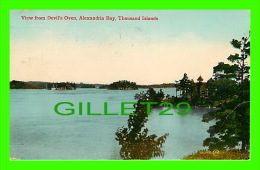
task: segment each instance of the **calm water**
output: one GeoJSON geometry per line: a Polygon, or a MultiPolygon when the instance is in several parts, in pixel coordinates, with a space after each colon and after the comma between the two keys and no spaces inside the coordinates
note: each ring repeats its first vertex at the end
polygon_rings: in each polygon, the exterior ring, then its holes
{"type": "MultiPolygon", "coordinates": [[[[121,160],[119,153],[121,147],[115,139],[115,133],[117,129],[123,126],[127,127],[128,116],[121,115],[109,116],[102,115],[100,116],[94,116],[86,115],[86,102],[91,102],[92,112],[99,113],[103,113],[103,103],[108,101],[108,109],[110,113],[113,112],[120,113],[121,102],[133,102],[135,93],[148,90],[144,89],[125,91],[116,91],[101,89],[76,89],[78,90],[66,91],[34,90],[11,90],[11,157],[27,160],[121,160]],[[59,102],[70,102],[76,105],[80,102],[83,102],[83,115],[78,115],[78,110],[74,115],[66,116],[57,115],[54,111],[54,105],[59,102]]],[[[153,159],[180,159],[200,149],[205,149],[202,145],[204,140],[208,135],[207,130],[210,124],[201,122],[203,114],[210,110],[206,108],[192,108],[191,114],[184,116],[180,116],[176,114],[171,116],[158,116],[159,109],[153,110],[146,125],[149,130],[149,135],[154,134],[159,136],[170,133],[164,145],[165,156],[153,159]]],[[[167,94],[174,95],[176,91],[172,88],[166,88],[162,90],[167,94]]],[[[172,112],[176,113],[175,108],[172,112]]]]}

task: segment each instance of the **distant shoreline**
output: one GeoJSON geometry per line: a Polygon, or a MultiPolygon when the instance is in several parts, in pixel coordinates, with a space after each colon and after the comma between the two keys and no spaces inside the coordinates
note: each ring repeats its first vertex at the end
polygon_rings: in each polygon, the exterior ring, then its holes
{"type": "MultiPolygon", "coordinates": [[[[11,81],[10,82],[10,89],[46,89],[46,86],[51,83],[52,84],[58,82],[51,82],[33,81],[25,81],[13,80],[11,81]]],[[[92,88],[107,89],[108,86],[110,84],[100,84],[82,83],[75,83],[77,89],[78,88],[92,88]]],[[[164,83],[160,84],[142,85],[137,85],[138,88],[174,88],[175,86],[175,84],[173,83],[164,83]]],[[[120,89],[123,90],[136,90],[134,89],[120,89]]],[[[107,90],[121,90],[119,89],[109,89],[107,90]]]]}

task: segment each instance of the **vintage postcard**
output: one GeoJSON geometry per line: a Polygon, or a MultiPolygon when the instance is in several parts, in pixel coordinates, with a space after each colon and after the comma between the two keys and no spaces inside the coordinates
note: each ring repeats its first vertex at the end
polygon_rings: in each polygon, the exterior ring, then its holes
{"type": "Polygon", "coordinates": [[[10,160],[136,160],[250,160],[250,10],[244,10],[10,10],[10,150],[10,160]]]}

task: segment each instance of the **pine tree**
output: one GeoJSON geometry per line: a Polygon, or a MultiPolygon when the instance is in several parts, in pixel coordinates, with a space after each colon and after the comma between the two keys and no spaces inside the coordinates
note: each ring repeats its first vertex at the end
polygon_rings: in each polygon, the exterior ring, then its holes
{"type": "MultiPolygon", "coordinates": [[[[240,54],[237,53],[228,57],[228,60],[237,65],[233,65],[233,67],[238,67],[236,74],[236,78],[238,81],[231,80],[227,75],[230,72],[226,71],[232,67],[231,65],[222,65],[221,67],[219,64],[217,68],[224,67],[224,75],[220,78],[216,80],[211,79],[209,83],[210,99],[214,101],[213,105],[219,108],[219,109],[213,112],[209,112],[203,116],[203,121],[208,122],[212,120],[217,122],[207,130],[211,136],[204,140],[203,146],[208,146],[210,150],[218,149],[221,150],[232,149],[237,146],[241,146],[240,149],[244,152],[249,151],[250,139],[250,87],[249,72],[250,68],[247,64],[247,60],[250,56],[250,37],[243,37],[241,41],[233,39],[230,44],[235,48],[240,50],[240,54]]],[[[217,67],[214,67],[215,70],[217,67]]]]}

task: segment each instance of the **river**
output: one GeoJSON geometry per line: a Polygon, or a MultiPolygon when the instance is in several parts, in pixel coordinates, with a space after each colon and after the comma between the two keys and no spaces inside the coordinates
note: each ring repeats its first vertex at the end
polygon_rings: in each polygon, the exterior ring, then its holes
{"type": "MultiPolygon", "coordinates": [[[[11,157],[26,160],[122,160],[119,154],[121,147],[115,139],[117,129],[123,127],[127,127],[128,116],[124,115],[87,115],[85,106],[87,102],[91,102],[91,106],[92,112],[104,114],[104,102],[108,102],[108,109],[110,113],[120,113],[121,102],[135,102],[134,95],[142,91],[146,91],[148,89],[130,90],[123,91],[117,90],[95,89],[59,90],[31,89],[30,90],[24,89],[18,90],[12,89],[10,95],[11,105],[10,103],[11,111],[10,116],[11,120],[10,124],[11,128],[11,157]],[[83,103],[83,114],[79,115],[77,106],[75,106],[75,114],[67,116],[63,116],[55,113],[54,106],[60,102],[69,102],[78,105],[79,101],[83,103]]],[[[207,130],[211,124],[201,122],[204,113],[213,110],[208,108],[192,108],[190,114],[183,116],[176,114],[176,109],[171,110],[175,115],[159,115],[160,109],[153,109],[145,126],[149,130],[148,135],[155,134],[159,136],[169,133],[162,149],[165,152],[164,157],[156,157],[151,159],[158,160],[171,160],[180,159],[201,149],[207,149],[202,146],[205,138],[209,136],[207,130]]],[[[162,88],[165,94],[175,95],[175,88],[162,88]]]]}

